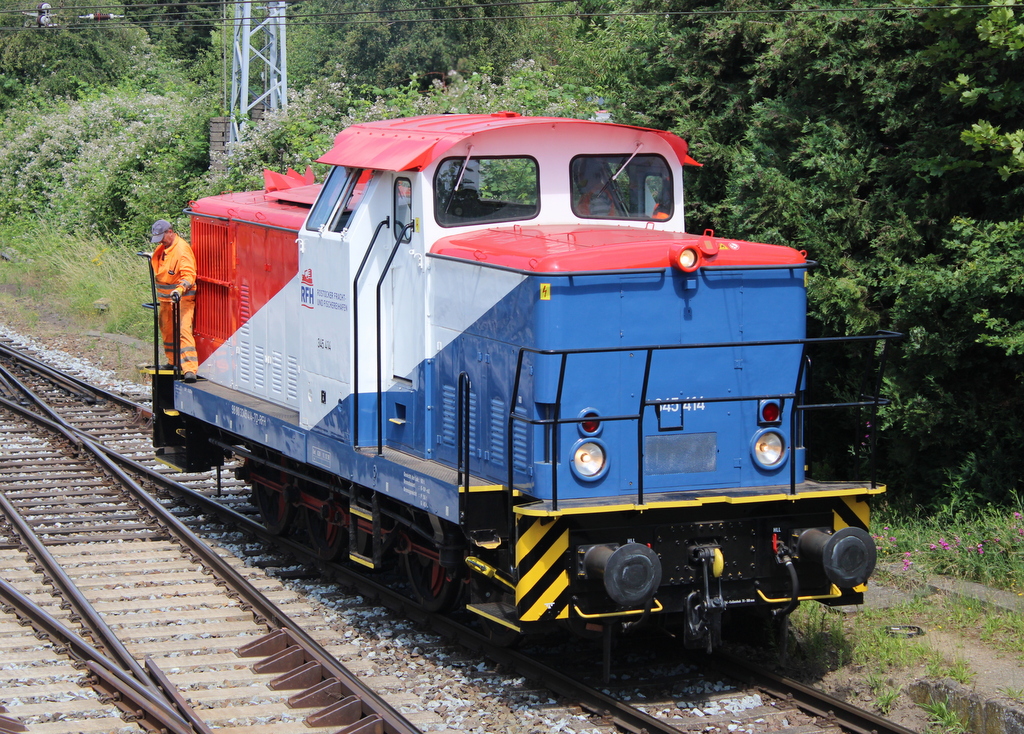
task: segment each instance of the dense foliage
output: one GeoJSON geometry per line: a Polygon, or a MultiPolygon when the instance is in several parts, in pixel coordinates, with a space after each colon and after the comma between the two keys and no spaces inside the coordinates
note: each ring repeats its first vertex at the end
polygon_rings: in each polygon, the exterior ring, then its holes
{"type": "MultiPolygon", "coordinates": [[[[1021,25],[1006,6],[990,11],[856,11],[779,14],[702,14],[702,4],[639,0],[635,8],[662,12],[695,11],[648,22],[651,33],[637,33],[635,17],[590,32],[593,40],[616,65],[607,78],[614,87],[618,117],[676,131],[691,142],[693,155],[706,165],[688,177],[690,230],[712,227],[733,236],[789,244],[808,251],[821,265],[810,283],[816,333],[861,333],[884,327],[908,333],[890,366],[886,391],[894,402],[885,412],[882,473],[901,498],[932,506],[956,496],[967,504],[1006,500],[1021,488],[1024,429],[1017,408],[1022,398],[1020,336],[1024,192],[1018,159],[1021,133],[1016,101],[1024,88],[1012,72],[1021,49],[1021,25]],[[622,37],[631,38],[630,54],[622,54],[622,37]]],[[[841,473],[847,466],[833,453],[824,462],[841,473]]],[[[733,3],[731,9],[753,10],[757,3],[733,3]]]]}
{"type": "Polygon", "coordinates": [[[426,3],[409,0],[310,0],[302,5],[290,32],[295,39],[290,56],[290,71],[301,85],[325,78],[350,84],[384,87],[403,86],[414,73],[424,85],[447,80],[452,71],[462,74],[487,67],[505,70],[522,50],[517,40],[521,27],[519,6],[476,0],[436,0],[426,3]]]}
{"type": "MultiPolygon", "coordinates": [[[[749,0],[707,6],[698,0],[588,0],[522,5],[375,0],[369,4],[313,0],[296,7],[289,32],[292,94],[289,108],[251,126],[226,175],[207,172],[206,121],[223,106],[222,57],[228,46],[224,27],[207,5],[126,5],[130,23],[34,32],[0,32],[0,182],[8,194],[0,203],[0,234],[44,220],[69,232],[86,228],[127,242],[156,214],[171,215],[201,193],[258,185],[262,168],[302,168],[327,148],[338,129],[360,120],[433,112],[499,110],[588,117],[601,105],[617,120],[673,130],[687,139],[702,168],[687,171],[688,228],[803,248],[820,264],[810,281],[813,334],[866,333],[883,327],[908,334],[889,362],[879,473],[892,486],[890,496],[931,507],[1005,502],[1022,491],[1024,417],[1024,263],[1024,84],[1018,71],[1024,47],[1024,28],[1016,0],[1002,0],[980,9],[953,9],[925,0],[888,10],[770,4],[749,0]],[[194,20],[175,31],[164,21],[182,16],[194,20]]],[[[857,392],[847,354],[837,354],[815,366],[818,381],[848,396],[857,392]]],[[[845,437],[811,459],[817,476],[845,476],[852,467],[845,437]]],[[[8,13],[9,27],[24,19],[8,13]]]]}

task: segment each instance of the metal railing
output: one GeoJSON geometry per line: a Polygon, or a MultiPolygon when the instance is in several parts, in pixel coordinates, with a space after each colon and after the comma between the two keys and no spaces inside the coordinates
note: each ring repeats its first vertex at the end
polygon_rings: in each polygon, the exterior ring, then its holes
{"type": "MultiPolygon", "coordinates": [[[[695,402],[695,398],[663,399],[650,399],[648,395],[652,361],[654,353],[686,350],[799,346],[801,351],[796,380],[791,391],[779,394],[762,394],[698,398],[701,403],[730,403],[767,400],[794,401],[790,414],[791,444],[796,447],[801,440],[802,415],[803,411],[860,407],[871,409],[871,419],[867,428],[868,448],[870,452],[870,480],[872,488],[876,486],[875,459],[878,408],[889,402],[879,395],[890,342],[902,338],[902,334],[888,330],[865,336],[810,338],[803,339],[601,348],[550,350],[521,347],[518,353],[515,377],[510,405],[515,405],[522,380],[525,355],[530,354],[557,357],[559,362],[553,414],[550,418],[529,418],[510,409],[508,417],[508,435],[512,436],[516,420],[532,426],[544,426],[550,441],[551,497],[552,511],[558,509],[559,425],[577,424],[593,419],[587,416],[567,418],[561,416],[563,390],[568,359],[578,355],[628,353],[645,355],[645,363],[640,394],[635,413],[598,417],[601,422],[635,421],[637,425],[637,504],[644,503],[644,422],[647,408],[662,405],[682,405],[695,402]],[[872,371],[870,358],[866,363],[865,382],[857,401],[811,404],[802,403],[804,395],[801,386],[806,375],[808,346],[858,342],[882,342],[882,350],[872,371]]],[[[510,491],[514,486],[513,441],[508,441],[508,486],[510,491]]],[[[795,462],[790,460],[790,494],[796,494],[795,462]]]]}

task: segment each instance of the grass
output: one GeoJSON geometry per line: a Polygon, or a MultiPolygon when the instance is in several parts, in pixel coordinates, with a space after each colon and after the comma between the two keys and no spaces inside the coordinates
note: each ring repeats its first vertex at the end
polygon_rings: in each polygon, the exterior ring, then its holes
{"type": "Polygon", "coordinates": [[[932,703],[920,704],[921,708],[928,714],[930,726],[928,732],[936,734],[968,734],[967,724],[947,701],[937,701],[932,703]]]}
{"type": "Polygon", "coordinates": [[[969,664],[964,658],[957,656],[951,658],[940,652],[932,650],[927,661],[925,669],[929,677],[936,678],[948,678],[967,686],[974,677],[975,673],[970,668],[969,664]]]}
{"type": "Polygon", "coordinates": [[[947,575],[1024,595],[1024,509],[1019,498],[1015,498],[1014,509],[986,508],[972,512],[942,513],[925,518],[915,517],[888,518],[874,532],[881,562],[895,564],[904,570],[947,575]]]}
{"type": "MultiPolygon", "coordinates": [[[[96,238],[72,238],[42,227],[26,231],[0,230],[0,250],[6,257],[0,260],[0,284],[5,292],[16,297],[28,297],[52,310],[65,314],[87,328],[125,335],[148,341],[152,339],[152,311],[141,308],[141,304],[152,301],[147,264],[132,249],[96,238]],[[98,310],[94,303],[101,300],[105,302],[106,310],[98,310]]],[[[29,324],[38,319],[38,314],[25,312],[29,324]]]]}
{"type": "Polygon", "coordinates": [[[879,674],[868,674],[866,677],[866,682],[871,692],[875,697],[875,706],[882,715],[888,715],[897,701],[902,692],[902,687],[894,684],[892,680],[886,676],[879,674]]]}
{"type": "Polygon", "coordinates": [[[1017,703],[1024,703],[1024,688],[1019,688],[1007,686],[998,689],[999,692],[1017,703]]]}

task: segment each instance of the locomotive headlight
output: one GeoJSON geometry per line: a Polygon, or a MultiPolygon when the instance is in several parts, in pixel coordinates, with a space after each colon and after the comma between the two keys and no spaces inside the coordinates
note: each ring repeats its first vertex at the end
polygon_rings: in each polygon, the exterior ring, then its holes
{"type": "Polygon", "coordinates": [[[778,467],[784,460],[786,453],[785,440],[781,434],[772,430],[765,430],[756,434],[752,442],[752,453],[755,460],[762,468],[771,469],[778,467]]]}
{"type": "Polygon", "coordinates": [[[686,272],[693,272],[697,267],[699,263],[699,254],[696,248],[692,247],[684,247],[679,253],[677,257],[677,263],[680,269],[686,272]]]}
{"type": "Polygon", "coordinates": [[[583,479],[596,479],[602,475],[607,465],[606,454],[602,445],[595,440],[578,442],[574,449],[572,466],[577,476],[583,479]]]}

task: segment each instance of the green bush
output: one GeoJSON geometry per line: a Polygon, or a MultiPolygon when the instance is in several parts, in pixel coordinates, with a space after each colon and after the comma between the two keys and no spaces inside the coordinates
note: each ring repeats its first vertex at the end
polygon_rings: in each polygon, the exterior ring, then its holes
{"type": "Polygon", "coordinates": [[[23,226],[41,222],[61,231],[105,238],[140,237],[157,217],[172,218],[201,190],[201,181],[208,167],[208,120],[211,115],[211,103],[197,90],[184,85],[182,89],[160,94],[115,90],[78,101],[55,102],[41,110],[11,110],[0,123],[0,188],[7,193],[0,201],[0,225],[21,222],[23,226]]]}

